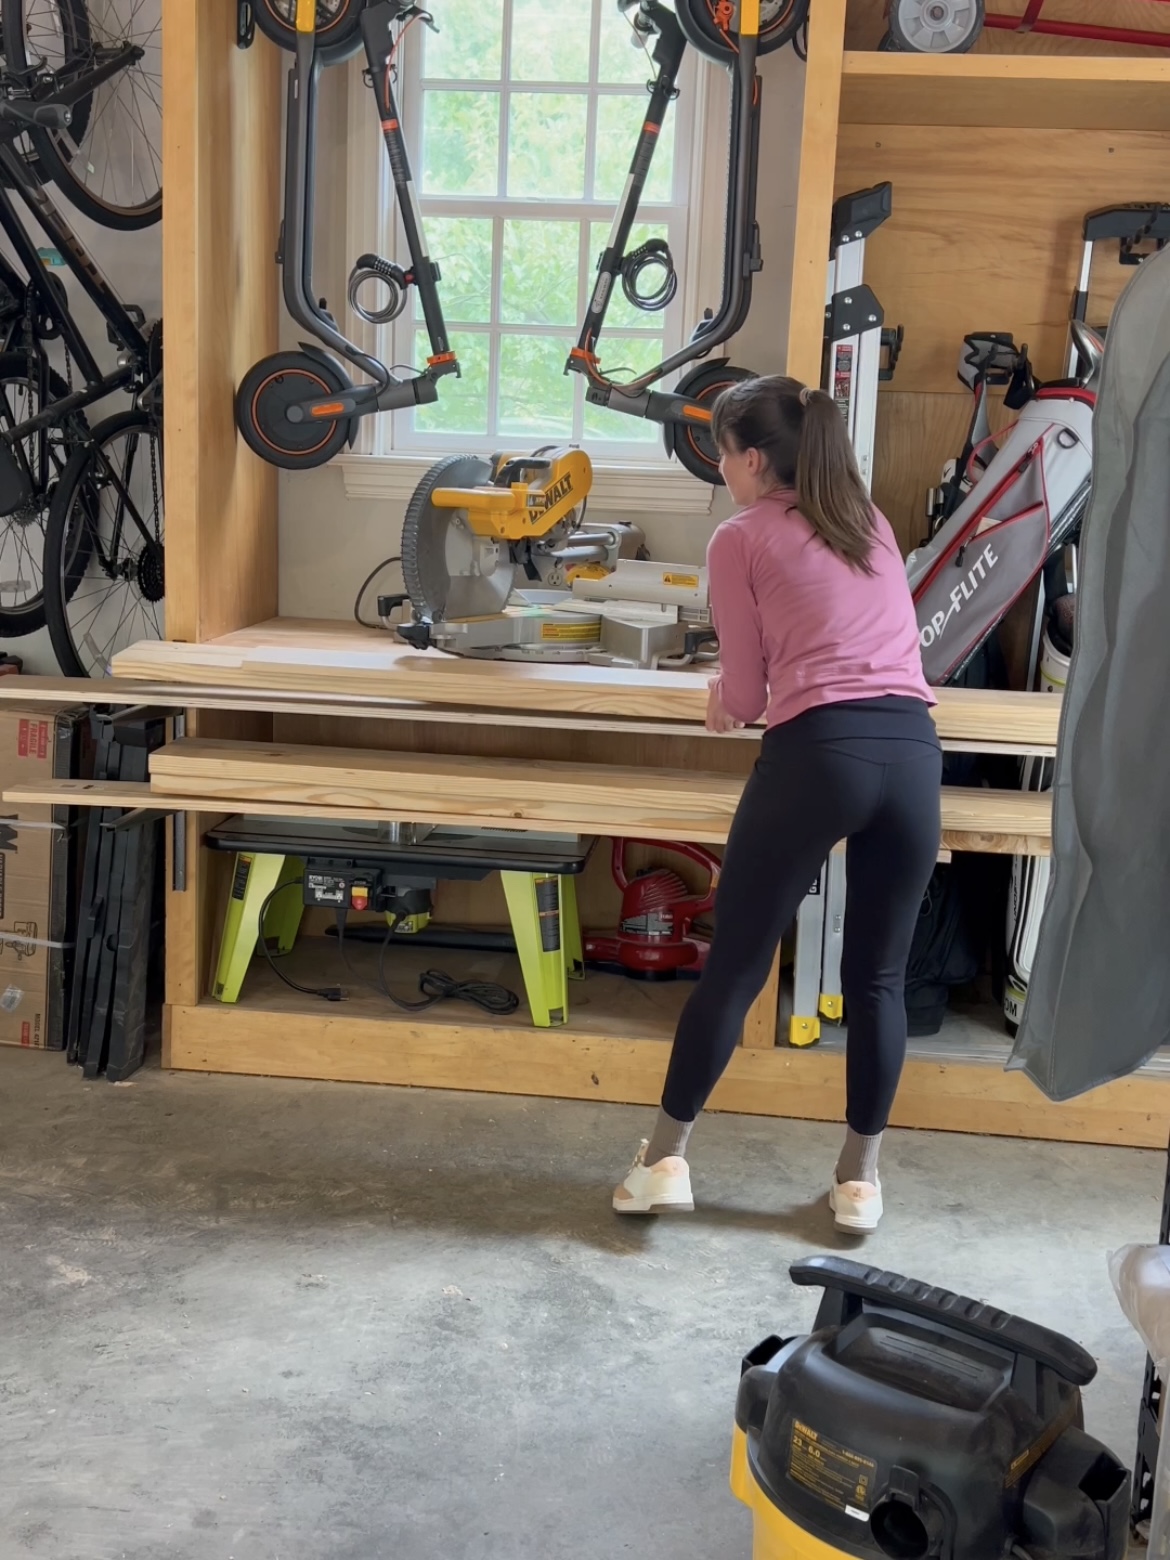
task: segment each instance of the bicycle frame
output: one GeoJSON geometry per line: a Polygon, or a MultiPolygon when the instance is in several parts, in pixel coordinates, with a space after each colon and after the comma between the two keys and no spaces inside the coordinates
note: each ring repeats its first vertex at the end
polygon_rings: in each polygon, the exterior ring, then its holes
{"type": "MultiPolygon", "coordinates": [[[[411,262],[405,281],[417,288],[432,349],[424,372],[401,380],[378,359],[358,348],[341,333],[332,315],[318,301],[313,288],[312,212],[314,207],[317,92],[322,65],[313,28],[301,28],[299,10],[295,63],[289,71],[287,105],[289,132],[280,252],[284,302],[291,317],[315,338],[367,376],[373,383],[345,389],[336,396],[315,397],[289,407],[287,415],[293,423],[315,418],[357,417],[437,401],[437,378],[459,371],[455,354],[450,348],[436,286],[438,271],[426,250],[408,155],[392,84],[390,26],[407,8],[397,0],[380,0],[364,9],[360,23],[367,62],[366,75],[374,95],[411,262]]],[[[317,350],[302,342],[304,351],[317,350]]]]}
{"type": "Polygon", "coordinates": [[[750,307],[753,275],[762,265],[755,211],[762,84],[756,72],[759,6],[741,5],[739,47],[733,70],[729,138],[729,196],[725,233],[722,296],[717,314],[698,323],[688,344],[647,373],[623,385],[606,377],[596,351],[609,303],[620,280],[625,251],[669,104],[677,94],[676,81],[687,43],[674,14],[653,0],[642,0],[638,12],[642,26],[658,34],[652,58],[659,70],[651,85],[650,102],[634,153],[623,198],[598,266],[598,275],[578,340],[566,364],[566,371],[588,375],[587,401],[661,423],[710,423],[711,411],[679,394],[653,391],[650,387],[675,370],[703,358],[742,328],[750,307]]]}
{"type": "Polygon", "coordinates": [[[65,348],[77,363],[86,382],[85,388],[42,408],[42,412],[0,435],[10,444],[100,400],[112,390],[126,386],[142,373],[148,350],[145,334],[110,286],[94,261],[42,187],[32,177],[9,141],[0,143],[0,169],[9,188],[0,183],[0,226],[27,272],[31,284],[59,328],[65,348]],[[59,251],[84,291],[107,322],[112,338],[126,359],[113,371],[103,374],[79,329],[45,277],[43,263],[13,204],[12,191],[19,194],[53,246],[59,251]]]}
{"type": "MultiPolygon", "coordinates": [[[[1044,34],[1131,45],[1170,48],[1170,33],[1043,19],[1042,13],[1045,0],[1029,0],[1022,17],[993,13],[985,14],[984,25],[996,29],[1044,34]]],[[[1168,4],[1170,0],[1146,0],[1153,4],[1168,4]]]]}

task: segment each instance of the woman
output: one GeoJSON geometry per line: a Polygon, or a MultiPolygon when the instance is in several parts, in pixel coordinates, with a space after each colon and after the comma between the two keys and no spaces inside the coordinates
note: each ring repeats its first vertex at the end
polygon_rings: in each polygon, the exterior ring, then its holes
{"type": "Polygon", "coordinates": [[[903,563],[890,526],[868,499],[838,407],[828,394],[773,375],[732,386],[715,404],[712,422],[724,482],[740,511],[716,530],[708,550],[709,587],[722,667],[709,690],[707,728],[721,733],[766,717],[767,730],[730,831],[716,905],[716,929],[706,966],[680,1017],[657,1121],[612,1201],[622,1214],[694,1208],[686,1152],[692,1126],[733,1054],[747,1011],[766,981],[780,939],[835,844],[847,839],[847,895],[842,980],[848,1026],[846,1136],[829,1191],[837,1228],[855,1232],[874,1230],[883,1212],[877,1155],[902,1070],[906,1046],[904,977],[913,931],[939,846],[941,755],[929,707],[935,702],[922,673],[916,621],[903,563]]]}

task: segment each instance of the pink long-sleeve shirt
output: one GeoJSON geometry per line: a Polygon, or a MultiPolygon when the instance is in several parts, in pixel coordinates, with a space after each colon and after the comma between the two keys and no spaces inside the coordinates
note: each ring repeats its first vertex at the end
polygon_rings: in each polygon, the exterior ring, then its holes
{"type": "Polygon", "coordinates": [[[768,728],[784,723],[815,706],[890,695],[909,696],[936,703],[923,674],[916,618],[903,562],[888,520],[877,510],[871,575],[853,569],[822,542],[796,506],[795,493],[784,490],[761,498],[719,526],[709,544],[707,556],[710,601],[720,648],[719,694],[734,719],[751,724],[765,714],[768,728]]]}

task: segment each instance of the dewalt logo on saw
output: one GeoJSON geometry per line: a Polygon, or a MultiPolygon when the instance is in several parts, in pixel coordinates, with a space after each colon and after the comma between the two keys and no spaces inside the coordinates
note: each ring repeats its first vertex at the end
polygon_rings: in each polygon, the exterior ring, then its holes
{"type": "Polygon", "coordinates": [[[548,511],[573,493],[573,484],[571,474],[566,474],[554,481],[540,493],[529,493],[526,502],[530,524],[544,517],[548,511]]]}

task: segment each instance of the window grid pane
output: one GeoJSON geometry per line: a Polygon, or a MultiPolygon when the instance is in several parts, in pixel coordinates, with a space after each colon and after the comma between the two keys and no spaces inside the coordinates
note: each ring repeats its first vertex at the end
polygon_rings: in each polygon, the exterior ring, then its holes
{"type": "MultiPolygon", "coordinates": [[[[662,441],[658,425],[586,404],[582,377],[563,373],[625,178],[653,64],[615,27],[630,28],[623,15],[607,16],[612,0],[588,3],[588,76],[579,69],[587,0],[573,0],[551,12],[538,0],[485,0],[475,18],[474,43],[426,43],[415,51],[415,124],[420,205],[432,251],[443,269],[441,301],[464,377],[441,381],[439,403],[395,418],[399,447],[422,443],[432,447],[555,438],[647,455],[662,441]]],[[[619,290],[610,307],[602,343],[604,366],[619,379],[652,366],[680,343],[680,320],[635,310],[619,290]]],[[[671,108],[630,248],[650,235],[667,237],[677,258],[686,240],[686,190],[678,155],[689,157],[689,146],[675,136],[676,108],[671,108]]],[[[402,321],[416,362],[424,362],[429,348],[414,294],[410,317],[402,321]]]]}

